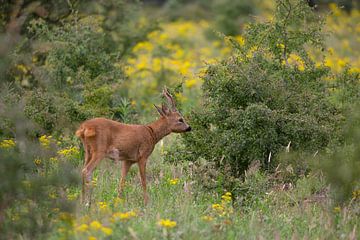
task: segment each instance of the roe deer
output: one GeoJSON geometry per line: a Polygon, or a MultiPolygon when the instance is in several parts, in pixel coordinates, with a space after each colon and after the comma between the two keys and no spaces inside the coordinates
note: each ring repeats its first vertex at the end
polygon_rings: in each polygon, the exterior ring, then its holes
{"type": "Polygon", "coordinates": [[[125,181],[126,176],[133,163],[138,163],[145,204],[149,201],[146,189],[146,165],[148,158],[151,154],[156,144],[164,137],[173,132],[178,133],[191,131],[191,127],[185,122],[183,117],[177,109],[173,98],[165,87],[162,93],[172,107],[170,108],[163,104],[161,107],[155,106],[160,115],[159,119],[147,125],[138,125],[126,124],[103,118],[95,118],[82,123],[76,133],[76,134],[82,141],[85,153],[85,157],[84,166],[82,172],[82,201],[89,206],[91,201],[91,193],[90,184],[92,176],[92,172],[102,159],[109,158],[118,161],[122,161],[121,179],[118,189],[119,196],[121,196],[125,181]]]}

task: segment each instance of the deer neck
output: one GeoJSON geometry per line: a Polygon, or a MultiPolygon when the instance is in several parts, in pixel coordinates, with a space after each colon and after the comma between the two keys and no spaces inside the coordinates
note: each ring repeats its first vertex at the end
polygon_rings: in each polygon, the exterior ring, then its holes
{"type": "Polygon", "coordinates": [[[167,119],[161,118],[145,126],[149,129],[150,133],[151,136],[154,143],[155,144],[161,140],[163,138],[171,133],[171,131],[168,127],[166,120],[167,119]]]}

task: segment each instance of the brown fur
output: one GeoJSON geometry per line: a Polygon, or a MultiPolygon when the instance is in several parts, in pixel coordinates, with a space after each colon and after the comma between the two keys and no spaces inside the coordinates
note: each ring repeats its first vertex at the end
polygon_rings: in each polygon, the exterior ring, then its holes
{"type": "Polygon", "coordinates": [[[172,132],[180,133],[192,130],[185,122],[180,114],[176,109],[174,101],[166,89],[162,92],[172,106],[171,110],[164,105],[160,108],[155,106],[161,116],[158,120],[146,125],[139,125],[125,124],[108,119],[102,118],[95,118],[82,123],[76,133],[76,134],[82,141],[84,147],[85,155],[84,167],[82,171],[83,187],[82,194],[83,200],[90,204],[91,198],[87,199],[92,172],[102,159],[109,158],[118,161],[122,161],[122,171],[120,183],[118,190],[119,197],[121,195],[127,173],[132,164],[137,163],[139,167],[140,176],[144,194],[144,199],[145,205],[148,201],[146,189],[146,177],[145,175],[147,159],[151,154],[156,144],[164,137],[172,132]]]}

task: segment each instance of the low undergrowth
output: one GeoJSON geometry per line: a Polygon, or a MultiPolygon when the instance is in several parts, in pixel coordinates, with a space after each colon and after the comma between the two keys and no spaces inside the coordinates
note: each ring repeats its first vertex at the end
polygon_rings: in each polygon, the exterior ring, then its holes
{"type": "MultiPolygon", "coordinates": [[[[351,201],[344,205],[336,205],[333,201],[327,184],[321,172],[314,172],[300,177],[292,183],[285,181],[286,177],[293,170],[288,166],[283,168],[279,167],[275,173],[271,174],[260,171],[256,163],[247,171],[245,179],[237,181],[235,189],[205,189],[203,183],[203,176],[198,171],[206,162],[192,164],[184,163],[176,164],[164,162],[160,152],[156,151],[150,160],[148,170],[148,189],[151,201],[147,206],[143,205],[142,191],[136,165],[131,169],[125,187],[125,199],[117,198],[117,187],[120,176],[120,165],[107,160],[103,161],[94,174],[93,183],[92,205],[90,209],[83,207],[80,202],[80,187],[75,187],[67,190],[67,198],[78,205],[77,211],[73,213],[59,212],[54,208],[55,215],[51,221],[55,230],[47,236],[51,239],[191,239],[238,239],[243,238],[250,239],[277,238],[340,239],[355,239],[360,229],[357,223],[360,209],[360,202],[359,195],[355,191],[351,201]]],[[[206,180],[215,182],[219,180],[215,178],[206,180]]]]}

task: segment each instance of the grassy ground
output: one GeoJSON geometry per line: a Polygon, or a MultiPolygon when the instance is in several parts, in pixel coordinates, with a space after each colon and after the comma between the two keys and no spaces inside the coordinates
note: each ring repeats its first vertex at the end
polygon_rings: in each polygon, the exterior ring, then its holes
{"type": "MultiPolygon", "coordinates": [[[[228,193],[226,189],[208,190],[201,188],[203,178],[197,174],[193,164],[181,163],[176,165],[164,162],[158,148],[150,159],[147,176],[149,193],[151,201],[146,207],[143,203],[142,192],[139,180],[137,166],[133,166],[128,176],[124,199],[117,198],[117,185],[119,181],[120,166],[108,160],[103,161],[94,174],[93,204],[90,210],[82,207],[79,200],[73,200],[79,203],[78,211],[73,215],[59,213],[59,221],[56,220],[57,232],[51,235],[51,239],[67,238],[76,239],[243,239],[340,239],[356,239],[360,229],[358,223],[359,199],[354,198],[349,206],[334,206],[330,199],[327,187],[321,174],[312,174],[301,178],[293,185],[271,184],[274,180],[275,175],[266,175],[256,170],[250,171],[241,186],[245,195],[228,193]]],[[[79,193],[80,188],[71,190],[73,195],[79,193]]]]}

